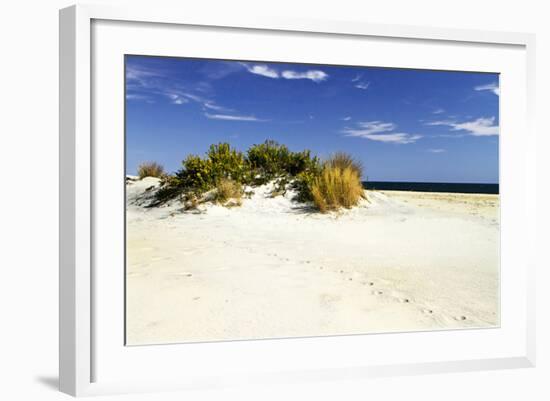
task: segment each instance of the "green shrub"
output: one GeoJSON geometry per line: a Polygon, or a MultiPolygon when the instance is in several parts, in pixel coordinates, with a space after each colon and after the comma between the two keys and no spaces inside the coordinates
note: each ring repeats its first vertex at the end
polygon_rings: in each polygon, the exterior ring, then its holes
{"type": "Polygon", "coordinates": [[[211,145],[207,153],[207,159],[210,169],[208,173],[212,182],[214,183],[226,178],[239,182],[242,182],[247,169],[246,163],[242,153],[234,149],[227,143],[220,143],[216,145],[211,145]]]}
{"type": "Polygon", "coordinates": [[[257,185],[265,183],[281,176],[296,177],[303,173],[318,170],[320,160],[316,157],[311,157],[311,153],[308,149],[301,152],[292,152],[285,146],[271,140],[268,140],[258,145],[252,145],[247,152],[247,160],[251,174],[253,178],[252,183],[257,185]]]}
{"type": "Polygon", "coordinates": [[[161,178],[164,174],[164,170],[163,166],[155,162],[142,162],[138,167],[138,175],[140,179],[147,177],[154,177],[161,178]]]}
{"type": "Polygon", "coordinates": [[[320,167],[319,169],[315,169],[304,171],[298,174],[295,179],[293,183],[293,188],[297,194],[294,199],[295,201],[303,203],[313,201],[313,197],[311,191],[311,189],[315,180],[318,176],[320,172],[320,167]]]}
{"type": "Polygon", "coordinates": [[[240,182],[244,181],[247,172],[245,159],[241,153],[231,148],[229,144],[225,143],[218,143],[220,144],[210,146],[205,158],[195,155],[189,155],[186,159],[182,161],[182,168],[173,175],[168,177],[161,182],[161,187],[157,194],[157,201],[161,203],[185,193],[191,193],[198,195],[214,188],[219,181],[225,179],[230,179],[240,182]]]}
{"type": "Polygon", "coordinates": [[[206,191],[212,188],[215,182],[212,176],[212,165],[209,159],[203,159],[199,156],[193,155],[189,155],[182,163],[183,168],[176,172],[174,184],[181,187],[196,191],[206,191]]]}
{"type": "Polygon", "coordinates": [[[270,140],[266,140],[265,143],[253,145],[247,150],[247,160],[250,170],[254,177],[257,184],[261,184],[269,181],[279,175],[284,173],[290,161],[291,153],[285,145],[281,145],[274,141],[270,140]]]}
{"type": "Polygon", "coordinates": [[[289,161],[286,167],[286,172],[292,176],[297,176],[302,173],[313,172],[317,172],[319,169],[319,159],[316,157],[311,157],[310,150],[305,150],[301,152],[295,152],[291,153],[289,161]]]}

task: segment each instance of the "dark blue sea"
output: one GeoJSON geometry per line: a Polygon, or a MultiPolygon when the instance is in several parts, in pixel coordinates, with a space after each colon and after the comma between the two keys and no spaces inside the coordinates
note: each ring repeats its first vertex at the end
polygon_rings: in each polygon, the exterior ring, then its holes
{"type": "Polygon", "coordinates": [[[499,194],[499,184],[471,183],[440,183],[418,182],[401,182],[369,181],[367,182],[363,182],[363,186],[367,189],[384,190],[409,191],[426,192],[466,193],[491,194],[499,194]]]}

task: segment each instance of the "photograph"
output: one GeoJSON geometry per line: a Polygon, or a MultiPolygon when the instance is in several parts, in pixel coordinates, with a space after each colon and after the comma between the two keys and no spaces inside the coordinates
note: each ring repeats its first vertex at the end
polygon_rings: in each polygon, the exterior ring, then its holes
{"type": "Polygon", "coordinates": [[[125,54],[124,59],[124,96],[125,178],[125,238],[125,345],[142,345],[474,329],[500,328],[499,73],[487,72],[411,69],[372,65],[309,64],[285,61],[212,59],[125,54]]]}

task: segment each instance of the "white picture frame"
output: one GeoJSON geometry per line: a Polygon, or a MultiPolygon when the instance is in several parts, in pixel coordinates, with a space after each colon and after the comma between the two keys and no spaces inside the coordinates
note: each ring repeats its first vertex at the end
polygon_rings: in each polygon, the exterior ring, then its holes
{"type": "MultiPolygon", "coordinates": [[[[375,25],[364,22],[300,20],[255,16],[229,17],[189,14],[184,9],[170,10],[151,8],[114,8],[107,6],[79,5],[60,10],[60,337],[60,390],[74,396],[125,392],[207,388],[251,383],[270,383],[477,370],[530,367],[535,365],[534,259],[532,249],[535,233],[535,134],[533,126],[534,98],[534,34],[491,32],[406,26],[375,25]],[[520,128],[523,134],[507,135],[507,144],[501,151],[501,170],[504,178],[515,185],[505,185],[501,193],[503,210],[518,217],[503,220],[503,244],[510,244],[502,256],[518,262],[517,294],[512,294],[507,278],[503,276],[502,296],[508,305],[514,300],[517,321],[504,320],[502,327],[494,331],[474,332],[441,332],[434,335],[444,342],[456,337],[457,341],[479,341],[479,350],[461,358],[458,346],[454,357],[442,355],[441,360],[422,360],[412,353],[403,358],[368,360],[359,352],[353,357],[338,359],[336,351],[352,345],[361,348],[383,344],[384,335],[348,336],[326,339],[274,340],[185,345],[189,359],[205,357],[201,368],[183,370],[186,374],[182,376],[139,372],[130,369],[125,377],[100,372],[107,361],[119,370],[122,363],[135,366],[142,359],[145,365],[162,362],[168,367],[174,364],[172,349],[183,350],[182,345],[139,347],[126,354],[123,340],[108,328],[119,315],[113,314],[110,321],[99,312],[101,305],[96,306],[98,286],[105,285],[106,276],[94,274],[94,265],[97,261],[93,244],[98,232],[96,205],[98,154],[109,156],[93,139],[94,111],[92,80],[97,66],[94,56],[105,41],[93,41],[94,25],[104,21],[107,28],[100,35],[131,29],[127,25],[115,27],[116,22],[134,24],[135,34],[145,26],[157,26],[160,35],[166,35],[162,30],[189,27],[231,31],[251,35],[257,32],[325,38],[366,38],[434,44],[440,47],[455,46],[456,50],[474,48],[510,49],[510,56],[517,67],[502,84],[505,94],[507,82],[519,93],[513,103],[502,104],[503,129],[520,128]],[[270,366],[253,366],[253,370],[243,365],[259,363],[252,355],[265,355],[295,354],[311,360],[299,365],[290,359],[274,357],[270,366]],[[238,354],[243,366],[227,364],[208,375],[215,354],[229,360],[238,354]],[[320,349],[326,349],[326,359],[316,359],[320,349]],[[110,342],[118,344],[119,351],[106,347],[110,342]],[[496,344],[494,349],[481,350],[490,342],[496,344]],[[499,337],[499,333],[508,331],[510,335],[499,337]]],[[[434,340],[426,334],[404,334],[391,334],[394,344],[401,337],[418,344],[434,340]]],[[[112,35],[113,51],[123,51],[116,47],[120,41],[112,35]]]]}

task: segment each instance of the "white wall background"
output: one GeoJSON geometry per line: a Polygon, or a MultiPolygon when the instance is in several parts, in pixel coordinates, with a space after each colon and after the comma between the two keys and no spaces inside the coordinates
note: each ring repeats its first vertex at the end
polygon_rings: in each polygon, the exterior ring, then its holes
{"type": "MultiPolygon", "coordinates": [[[[58,201],[58,9],[74,3],[66,0],[14,0],[2,2],[0,30],[0,295],[0,400],[56,400],[68,397],[57,393],[57,279],[58,243],[57,239],[58,201]]],[[[537,33],[537,106],[539,138],[538,149],[538,171],[541,176],[550,171],[550,162],[546,151],[550,145],[549,134],[545,121],[550,103],[545,92],[549,89],[550,55],[550,26],[544,1],[530,0],[517,2],[466,0],[447,1],[437,0],[332,1],[308,0],[249,1],[245,0],[189,2],[157,0],[150,3],[157,7],[175,5],[219,14],[252,12],[269,15],[367,21],[371,22],[529,32],[537,33]]],[[[257,399],[380,400],[388,399],[421,400],[546,400],[550,399],[550,314],[546,309],[549,305],[550,261],[543,249],[550,245],[550,235],[542,228],[550,223],[546,208],[549,190],[541,188],[538,194],[539,216],[538,315],[538,367],[532,369],[376,379],[359,382],[339,382],[271,388],[243,388],[220,392],[182,394],[174,393],[121,396],[122,399],[145,400],[198,399],[204,400],[257,399]]],[[[128,4],[138,2],[127,0],[96,0],[95,3],[128,4]]]]}

